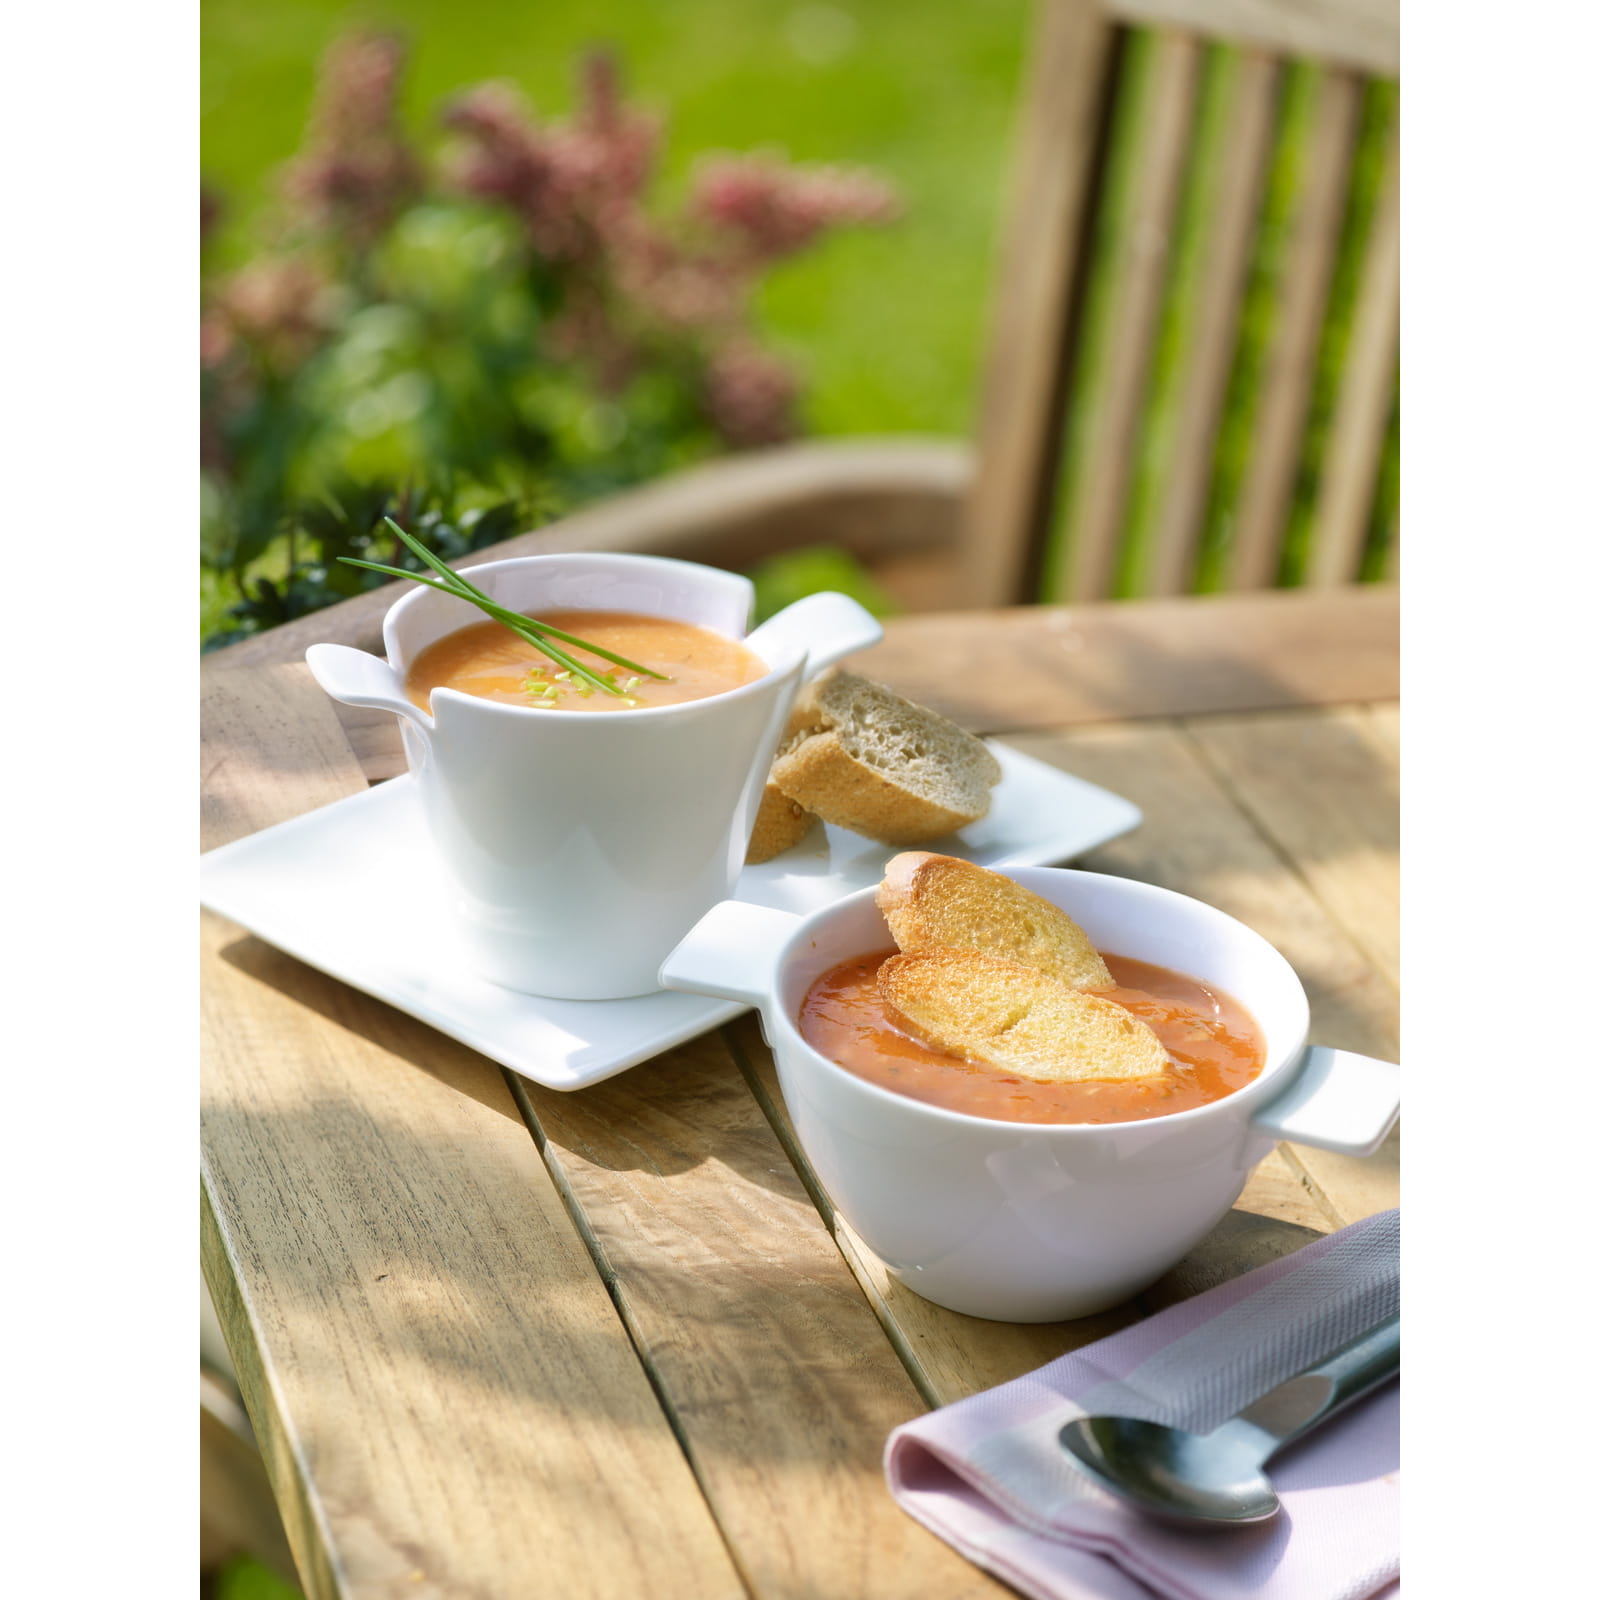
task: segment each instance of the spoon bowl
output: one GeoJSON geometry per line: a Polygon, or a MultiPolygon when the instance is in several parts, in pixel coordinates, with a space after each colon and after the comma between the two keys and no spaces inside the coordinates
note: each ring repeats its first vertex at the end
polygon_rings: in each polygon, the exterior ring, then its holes
{"type": "Polygon", "coordinates": [[[1280,1502],[1264,1468],[1277,1452],[1398,1373],[1400,1345],[1397,1313],[1313,1366],[1282,1383],[1207,1434],[1198,1434],[1157,1422],[1121,1416],[1085,1416],[1069,1422],[1059,1431],[1059,1442],[1082,1471],[1096,1483],[1141,1510],[1163,1520],[1185,1525],[1240,1526],[1267,1522],[1280,1511],[1280,1502]]]}
{"type": "Polygon", "coordinates": [[[1062,1428],[1059,1440],[1089,1476],[1148,1512],[1170,1520],[1246,1524],[1268,1521],[1280,1510],[1280,1501],[1262,1467],[1259,1439],[1247,1437],[1230,1438],[1196,1434],[1157,1423],[1122,1417],[1085,1417],[1062,1428]]]}

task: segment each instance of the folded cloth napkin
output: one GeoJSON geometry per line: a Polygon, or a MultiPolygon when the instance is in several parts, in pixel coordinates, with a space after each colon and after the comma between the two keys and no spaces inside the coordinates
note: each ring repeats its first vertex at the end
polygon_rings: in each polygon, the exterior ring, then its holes
{"type": "Polygon", "coordinates": [[[886,1446],[885,1467],[891,1491],[903,1508],[973,1561],[1037,1600],[1350,1600],[1398,1593],[1398,1384],[1390,1383],[1345,1409],[1274,1460],[1268,1470],[1284,1508],[1271,1522],[1251,1528],[1187,1531],[1148,1518],[1082,1477],[1056,1440],[1061,1426],[1082,1414],[1121,1414],[1204,1432],[1399,1309],[1399,1212],[1376,1215],[1016,1379],[896,1428],[886,1446]]]}

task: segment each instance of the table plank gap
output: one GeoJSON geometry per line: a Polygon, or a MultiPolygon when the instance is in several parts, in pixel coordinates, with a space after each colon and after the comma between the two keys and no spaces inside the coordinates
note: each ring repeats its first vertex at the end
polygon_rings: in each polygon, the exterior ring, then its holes
{"type": "MultiPolygon", "coordinates": [[[[554,1185],[627,1332],[667,1422],[703,1492],[707,1489],[699,1471],[691,1439],[651,1357],[647,1335],[627,1298],[615,1266],[609,1261],[603,1240],[589,1220],[558,1149],[551,1147],[530,1097],[528,1081],[509,1069],[503,1069],[508,1087],[517,1102],[554,1185]]],[[[729,1547],[730,1559],[739,1567],[738,1553],[729,1547]]]]}
{"type": "Polygon", "coordinates": [[[547,1167],[557,1170],[615,1276],[614,1297],[736,1563],[754,1595],[768,1597],[823,1594],[950,1595],[999,1591],[896,1507],[881,1476],[881,1450],[891,1427],[923,1411],[924,1403],[840,1254],[823,1218],[753,1095],[725,1041],[713,1032],[617,1078],[565,1095],[529,1082],[519,1088],[542,1135],[547,1167]]]}
{"type": "Polygon", "coordinates": [[[1267,712],[1247,717],[1217,717],[1186,724],[1187,734],[1214,777],[1320,903],[1399,991],[1398,771],[1393,745],[1373,727],[1363,707],[1319,709],[1286,716],[1267,712]]]}

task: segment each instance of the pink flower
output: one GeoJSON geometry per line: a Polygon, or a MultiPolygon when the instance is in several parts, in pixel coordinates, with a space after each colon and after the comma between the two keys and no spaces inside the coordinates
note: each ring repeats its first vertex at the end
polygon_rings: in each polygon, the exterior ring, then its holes
{"type": "Polygon", "coordinates": [[[891,187],[865,171],[837,166],[794,167],[768,155],[714,158],[703,163],[695,178],[690,203],[692,212],[717,228],[736,237],[750,254],[765,263],[797,253],[828,229],[845,224],[882,223],[898,216],[899,202],[891,187]]]}
{"type": "Polygon", "coordinates": [[[252,348],[268,369],[281,375],[297,369],[321,344],[329,332],[329,319],[325,313],[327,282],[313,265],[299,257],[267,257],[248,264],[224,283],[209,314],[202,321],[202,360],[218,366],[240,342],[252,348]]]}
{"type": "Polygon", "coordinates": [[[397,95],[405,57],[404,43],[391,34],[361,32],[338,39],[323,57],[307,145],[284,172],[284,191],[305,221],[362,249],[371,244],[420,190],[420,167],[399,126],[397,95]]]}
{"type": "Polygon", "coordinates": [[[481,199],[504,204],[520,216],[536,249],[549,260],[572,260],[584,252],[587,236],[577,205],[572,176],[547,132],[539,127],[519,93],[509,84],[491,83],[476,87],[452,101],[442,113],[445,126],[463,137],[446,168],[448,178],[462,191],[481,199]]]}
{"type": "Polygon", "coordinates": [[[563,161],[576,184],[580,183],[588,196],[591,210],[640,199],[653,174],[661,136],[660,117],[625,106],[621,98],[620,75],[614,56],[598,49],[585,55],[580,71],[578,113],[571,128],[555,130],[563,161]]]}
{"type": "Polygon", "coordinates": [[[653,171],[660,133],[658,118],[628,109],[621,101],[615,67],[610,55],[595,53],[586,58],[580,83],[580,109],[573,123],[541,126],[519,94],[507,84],[485,84],[456,99],[445,111],[444,124],[464,137],[449,174],[468,194],[508,204],[521,215],[536,248],[550,260],[574,261],[602,256],[612,235],[623,238],[643,223],[637,205],[653,171]]]}
{"type": "Polygon", "coordinates": [[[224,208],[220,196],[203,182],[200,187],[200,237],[202,245],[208,240],[216,225],[224,208]]]}
{"type": "Polygon", "coordinates": [[[725,440],[737,449],[779,443],[793,437],[798,431],[794,409],[800,386],[789,366],[747,339],[735,339],[712,352],[706,364],[703,379],[703,400],[708,415],[725,440]]]}

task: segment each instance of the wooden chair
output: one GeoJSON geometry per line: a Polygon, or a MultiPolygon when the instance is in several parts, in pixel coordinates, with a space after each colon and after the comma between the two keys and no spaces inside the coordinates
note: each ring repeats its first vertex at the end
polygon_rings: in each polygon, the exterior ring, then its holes
{"type": "Polygon", "coordinates": [[[1387,433],[1393,421],[1398,323],[1398,114],[1392,115],[1354,290],[1354,310],[1324,437],[1309,439],[1331,283],[1356,210],[1350,175],[1371,80],[1398,75],[1398,21],[1395,0],[1043,0],[1032,60],[977,437],[977,476],[963,516],[961,593],[974,605],[1042,598],[1098,599],[1116,592],[1119,563],[1126,569],[1133,476],[1142,445],[1159,467],[1147,500],[1145,560],[1120,592],[1177,593],[1193,587],[1224,417],[1240,355],[1241,308],[1260,285],[1261,232],[1289,59],[1322,64],[1294,84],[1311,92],[1302,167],[1282,209],[1281,262],[1264,287],[1275,299],[1251,407],[1252,436],[1230,501],[1219,508],[1230,536],[1210,587],[1264,587],[1278,579],[1298,474],[1314,473],[1303,580],[1322,585],[1359,577],[1387,433]],[[1190,323],[1167,362],[1171,400],[1164,439],[1149,438],[1152,371],[1173,281],[1172,238],[1200,164],[1195,125],[1203,84],[1215,133],[1196,222],[1190,323]],[[1119,102],[1129,87],[1129,28],[1152,27],[1134,119],[1119,102]],[[1119,157],[1120,228],[1109,227],[1107,155],[1119,157]],[[1097,290],[1092,372],[1085,307],[1097,290]],[[1217,45],[1235,45],[1219,88],[1217,45]],[[1047,571],[1052,530],[1066,559],[1047,571]]]}

